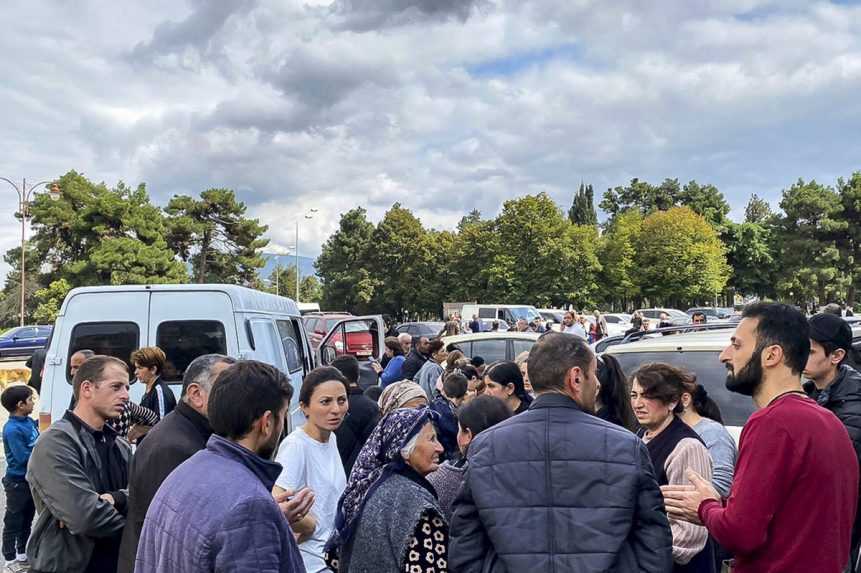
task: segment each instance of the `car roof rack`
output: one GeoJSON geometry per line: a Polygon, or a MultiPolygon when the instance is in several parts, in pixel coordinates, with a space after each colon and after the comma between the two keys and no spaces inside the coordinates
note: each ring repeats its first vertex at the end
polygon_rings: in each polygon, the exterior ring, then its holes
{"type": "Polygon", "coordinates": [[[666,327],[643,331],[638,331],[628,334],[604,338],[595,345],[596,352],[603,353],[608,347],[639,341],[646,337],[657,334],[665,335],[668,334],[685,334],[693,332],[717,330],[722,330],[737,327],[737,323],[715,323],[709,324],[705,324],[695,325],[691,324],[679,326],[666,327]]]}

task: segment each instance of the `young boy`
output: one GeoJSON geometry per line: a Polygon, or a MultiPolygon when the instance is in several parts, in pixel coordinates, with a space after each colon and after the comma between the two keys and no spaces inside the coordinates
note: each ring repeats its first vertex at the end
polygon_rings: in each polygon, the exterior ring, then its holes
{"type": "Polygon", "coordinates": [[[439,442],[444,448],[443,459],[453,459],[460,455],[457,443],[458,423],[456,415],[456,410],[464,400],[468,386],[468,380],[460,371],[446,375],[443,382],[443,390],[442,395],[436,397],[429,407],[440,415],[437,425],[439,442]]]}
{"type": "Polygon", "coordinates": [[[0,403],[11,414],[3,429],[3,441],[7,466],[6,474],[2,481],[6,497],[6,508],[2,538],[2,550],[7,569],[13,571],[23,570],[27,560],[25,551],[35,512],[35,508],[29,485],[25,479],[27,465],[39,434],[37,422],[29,417],[34,408],[35,399],[33,389],[26,385],[17,385],[7,388],[0,396],[0,403]]]}

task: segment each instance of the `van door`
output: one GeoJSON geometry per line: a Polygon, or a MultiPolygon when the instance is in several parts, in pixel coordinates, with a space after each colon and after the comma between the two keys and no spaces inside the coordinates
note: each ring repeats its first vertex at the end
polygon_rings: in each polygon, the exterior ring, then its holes
{"type": "Polygon", "coordinates": [[[359,360],[360,370],[360,376],[359,385],[363,388],[378,384],[378,378],[371,365],[371,361],[380,361],[384,350],[384,343],[385,323],[379,314],[359,317],[348,317],[337,321],[316,350],[318,365],[330,365],[339,355],[353,355],[359,360]]]}
{"type": "Polygon", "coordinates": [[[40,403],[40,426],[44,428],[61,418],[70,405],[72,393],[69,359],[78,350],[91,350],[98,354],[114,356],[128,364],[131,377],[133,369],[129,363],[131,352],[149,342],[147,328],[149,317],[149,301],[151,293],[143,291],[122,292],[87,292],[75,294],[66,304],[65,314],[57,318],[48,349],[40,403]]]}
{"type": "MultiPolygon", "coordinates": [[[[151,293],[148,333],[149,344],[160,347],[166,354],[166,362],[162,379],[169,384],[178,399],[181,393],[182,378],[188,366],[194,358],[204,354],[217,353],[239,358],[239,345],[231,299],[226,293],[210,291],[164,291],[151,293]]],[[[138,399],[143,395],[144,388],[133,388],[131,394],[138,399]]]]}

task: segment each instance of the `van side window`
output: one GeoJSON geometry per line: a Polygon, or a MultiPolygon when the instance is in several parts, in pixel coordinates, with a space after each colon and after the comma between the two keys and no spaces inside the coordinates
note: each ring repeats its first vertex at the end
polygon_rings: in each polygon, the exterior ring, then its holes
{"type": "Polygon", "coordinates": [[[193,320],[169,321],[159,323],[156,334],[156,345],[162,349],[166,356],[166,361],[162,379],[169,383],[181,382],[185,371],[190,363],[199,356],[212,353],[227,354],[226,334],[223,324],[219,321],[193,320]]]}
{"type": "Polygon", "coordinates": [[[76,324],[72,330],[69,348],[69,354],[66,361],[66,380],[71,380],[69,369],[69,360],[73,354],[79,350],[87,349],[93,351],[97,354],[113,356],[125,362],[129,367],[130,376],[133,376],[134,368],[129,362],[131,353],[140,346],[140,331],[138,325],[133,322],[96,322],[76,324]]]}
{"type": "Polygon", "coordinates": [[[485,308],[479,308],[478,314],[479,318],[486,319],[493,319],[497,318],[496,313],[496,309],[492,308],[488,308],[484,307],[485,308]]]}
{"type": "Polygon", "coordinates": [[[288,367],[289,372],[294,372],[303,368],[303,362],[302,341],[295,324],[288,320],[276,320],[277,327],[288,367]]]}

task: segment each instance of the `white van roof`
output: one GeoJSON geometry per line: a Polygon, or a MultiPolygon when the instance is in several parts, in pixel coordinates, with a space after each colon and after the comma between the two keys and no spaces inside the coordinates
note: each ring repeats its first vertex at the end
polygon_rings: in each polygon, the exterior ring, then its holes
{"type": "Polygon", "coordinates": [[[129,285],[80,287],[73,289],[65,299],[60,310],[60,315],[65,315],[69,302],[77,295],[81,294],[119,292],[223,292],[230,298],[236,312],[248,311],[259,312],[269,312],[294,316],[299,316],[300,312],[296,304],[292,299],[271,294],[236,285],[222,284],[154,284],[152,285],[129,285]]]}

